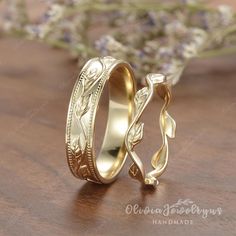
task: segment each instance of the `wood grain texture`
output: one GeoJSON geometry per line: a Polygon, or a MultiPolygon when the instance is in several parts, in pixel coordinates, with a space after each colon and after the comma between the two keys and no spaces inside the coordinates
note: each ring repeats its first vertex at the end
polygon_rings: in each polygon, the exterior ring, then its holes
{"type": "MultiPolygon", "coordinates": [[[[178,84],[173,90],[173,99],[169,112],[177,122],[177,138],[170,141],[170,157],[168,169],[160,179],[160,184],[156,190],[141,188],[139,183],[128,177],[128,162],[118,180],[114,184],[107,186],[93,184],[78,180],[72,176],[66,162],[64,138],[67,109],[72,88],[78,72],[76,63],[71,62],[66,52],[51,49],[38,43],[9,39],[1,39],[0,46],[0,153],[0,235],[31,235],[35,236],[48,235],[164,235],[235,235],[236,223],[236,160],[235,156],[236,150],[236,78],[235,57],[227,57],[211,60],[195,61],[191,63],[178,84]],[[167,203],[172,204],[180,199],[190,199],[203,208],[223,208],[223,213],[219,216],[210,216],[204,220],[199,215],[177,216],[145,215],[125,214],[126,204],[137,204],[141,206],[160,207],[167,203]],[[172,219],[193,219],[193,225],[154,225],[153,219],[159,220],[172,219]]],[[[160,145],[160,134],[158,130],[159,100],[153,100],[143,118],[145,139],[139,146],[138,151],[146,166],[150,166],[150,159],[153,153],[160,145]]],[[[102,136],[106,111],[105,106],[101,105],[98,120],[97,135],[98,143],[102,136]]]]}

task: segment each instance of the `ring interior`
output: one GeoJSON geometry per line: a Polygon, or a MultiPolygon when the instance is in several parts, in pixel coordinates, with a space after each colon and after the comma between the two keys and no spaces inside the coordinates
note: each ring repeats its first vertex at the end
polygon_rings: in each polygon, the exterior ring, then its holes
{"type": "Polygon", "coordinates": [[[125,160],[126,156],[125,144],[124,140],[132,114],[132,102],[134,94],[134,84],[131,73],[127,67],[119,65],[112,71],[108,82],[109,96],[109,109],[108,114],[107,125],[103,142],[100,152],[97,158],[97,167],[100,175],[107,180],[115,177],[121,169],[125,160]]]}

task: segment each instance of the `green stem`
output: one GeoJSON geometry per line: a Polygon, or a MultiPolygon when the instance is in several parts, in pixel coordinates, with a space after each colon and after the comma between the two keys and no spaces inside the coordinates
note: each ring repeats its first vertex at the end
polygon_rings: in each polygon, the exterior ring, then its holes
{"type": "Polygon", "coordinates": [[[80,48],[75,46],[75,47],[68,45],[68,43],[62,41],[56,40],[52,40],[46,39],[48,40],[39,40],[53,47],[59,48],[67,50],[71,52],[76,52],[74,53],[79,54],[81,52],[86,52],[88,55],[93,56],[95,55],[95,53],[93,49],[88,46],[86,46],[83,44],[84,45],[83,48],[79,49],[80,48]]]}
{"type": "Polygon", "coordinates": [[[200,53],[199,52],[198,58],[208,58],[221,56],[228,55],[236,54],[236,47],[226,47],[228,48],[223,48],[216,50],[212,50],[204,51],[200,53]]]}
{"type": "Polygon", "coordinates": [[[223,33],[224,35],[222,36],[226,37],[231,34],[235,32],[236,32],[236,24],[234,24],[232,25],[227,28],[226,29],[223,33]]]}
{"type": "Polygon", "coordinates": [[[69,44],[62,41],[56,40],[52,40],[46,39],[44,40],[38,40],[49,45],[53,47],[59,48],[63,49],[70,50],[70,46],[68,45],[69,44]]]}
{"type": "MultiPolygon", "coordinates": [[[[197,57],[200,58],[206,58],[217,57],[221,56],[228,55],[236,54],[236,47],[227,47],[223,48],[217,49],[203,51],[199,53],[197,57]]],[[[51,40],[42,40],[46,43],[52,46],[59,48],[65,49],[79,53],[77,52],[79,51],[75,48],[70,47],[67,43],[61,41],[51,40]]],[[[83,50],[90,54],[93,53],[94,55],[94,51],[90,48],[85,46],[83,50]]]]}
{"type": "Polygon", "coordinates": [[[108,4],[100,3],[95,3],[79,4],[79,5],[72,8],[68,7],[66,11],[66,16],[69,16],[75,14],[79,12],[90,11],[105,12],[121,10],[127,12],[137,12],[142,11],[140,12],[147,11],[165,11],[172,12],[178,9],[187,9],[193,12],[201,10],[206,11],[214,11],[214,9],[212,9],[203,5],[198,4],[194,5],[171,4],[162,5],[158,4],[148,3],[143,4],[145,3],[135,2],[137,3],[128,3],[124,4],[112,3],[108,4]]]}

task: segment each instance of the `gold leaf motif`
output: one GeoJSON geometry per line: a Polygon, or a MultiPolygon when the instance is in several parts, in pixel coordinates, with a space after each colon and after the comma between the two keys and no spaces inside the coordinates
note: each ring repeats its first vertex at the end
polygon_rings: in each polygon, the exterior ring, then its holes
{"type": "Polygon", "coordinates": [[[129,172],[129,174],[133,176],[133,177],[137,176],[137,175],[139,171],[138,167],[133,163],[130,167],[129,172]]]}
{"type": "Polygon", "coordinates": [[[72,163],[75,174],[76,173],[80,167],[81,161],[81,156],[82,156],[81,152],[78,153],[81,155],[78,155],[72,159],[72,163]]]}
{"type": "Polygon", "coordinates": [[[136,114],[140,108],[144,103],[148,95],[148,91],[149,91],[147,87],[145,87],[143,88],[138,91],[137,92],[134,99],[136,110],[136,114]]]}
{"type": "Polygon", "coordinates": [[[129,170],[129,174],[131,177],[140,181],[142,181],[143,177],[141,172],[139,168],[136,163],[134,163],[130,166],[129,170]]]}
{"type": "Polygon", "coordinates": [[[167,145],[162,145],[158,151],[154,154],[151,160],[151,163],[154,169],[156,169],[158,166],[158,164],[163,163],[165,163],[165,160],[167,156],[168,150],[168,149],[167,145]]]}
{"type": "Polygon", "coordinates": [[[71,158],[72,169],[75,174],[77,173],[80,167],[82,160],[82,155],[83,157],[82,150],[78,148],[78,146],[76,147],[71,149],[72,153],[72,160],[71,158]]]}
{"type": "Polygon", "coordinates": [[[88,74],[89,78],[91,78],[95,76],[97,72],[97,68],[92,68],[89,72],[88,70],[88,74]]]}
{"type": "Polygon", "coordinates": [[[88,68],[84,73],[85,73],[86,78],[94,80],[98,79],[103,72],[103,64],[100,60],[96,60],[98,61],[93,62],[93,66],[88,68]]]}
{"type": "Polygon", "coordinates": [[[128,139],[130,146],[131,149],[140,142],[143,137],[143,131],[144,123],[140,123],[142,122],[134,124],[130,131],[128,135],[128,139]]]}
{"type": "Polygon", "coordinates": [[[81,99],[78,100],[75,105],[75,114],[78,119],[79,119],[84,115],[86,114],[89,109],[90,95],[88,96],[82,96],[81,99]]]}
{"type": "Polygon", "coordinates": [[[91,175],[89,170],[87,166],[88,165],[82,165],[79,170],[78,173],[78,175],[81,175],[83,179],[85,179],[91,175]]]}
{"type": "Polygon", "coordinates": [[[85,70],[83,75],[84,77],[84,81],[83,79],[84,85],[84,95],[91,94],[94,88],[98,81],[100,81],[101,75],[102,77],[104,67],[103,63],[99,60],[95,62],[93,62],[93,66],[91,69],[90,67],[86,70],[85,70]]]}
{"type": "Polygon", "coordinates": [[[175,137],[176,125],[176,123],[174,119],[169,115],[167,111],[165,111],[165,124],[164,128],[165,132],[168,137],[173,138],[175,137]]]}
{"type": "Polygon", "coordinates": [[[92,78],[87,78],[85,81],[84,89],[85,89],[84,95],[88,95],[92,93],[94,89],[94,88],[99,80],[98,79],[96,80],[90,79],[92,78]]]}
{"type": "MultiPolygon", "coordinates": [[[[85,150],[82,149],[80,145],[81,140],[80,142],[78,138],[77,143],[78,144],[74,144],[74,148],[72,150],[72,161],[71,159],[72,166],[72,170],[74,174],[78,177],[82,179],[85,179],[90,176],[90,171],[87,165],[87,164],[84,163],[84,158],[85,150]]],[[[74,143],[76,143],[76,140],[74,140],[74,143]]],[[[86,143],[85,144],[86,146],[86,143]]],[[[86,150],[86,147],[85,148],[86,150]]]]}
{"type": "Polygon", "coordinates": [[[76,138],[73,140],[72,145],[72,149],[75,153],[76,152],[79,150],[81,150],[83,153],[86,147],[86,139],[85,139],[86,137],[82,134],[80,135],[76,138]]]}

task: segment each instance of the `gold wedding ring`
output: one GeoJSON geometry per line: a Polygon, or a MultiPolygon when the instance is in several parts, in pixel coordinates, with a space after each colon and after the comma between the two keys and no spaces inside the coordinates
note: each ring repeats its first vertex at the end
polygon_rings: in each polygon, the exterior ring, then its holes
{"type": "Polygon", "coordinates": [[[68,112],[66,130],[66,147],[68,164],[71,171],[75,177],[98,183],[102,183],[106,184],[114,181],[122,168],[127,156],[127,152],[125,146],[125,136],[133,115],[134,97],[136,90],[133,73],[131,67],[126,62],[109,57],[95,58],[88,61],[82,69],[74,87],[71,97],[68,112]],[[106,82],[108,84],[109,92],[109,106],[108,119],[104,139],[100,152],[97,156],[94,149],[95,129],[95,122],[98,104],[106,82]]]}
{"type": "Polygon", "coordinates": [[[158,184],[157,177],[163,173],[166,168],[168,160],[168,141],[167,137],[174,138],[176,126],[175,122],[168,113],[167,110],[171,97],[171,93],[166,79],[164,75],[160,74],[148,74],[146,77],[147,86],[141,89],[136,93],[135,98],[135,105],[134,117],[129,128],[128,129],[125,141],[128,152],[133,162],[129,170],[129,175],[133,178],[138,180],[142,183],[146,185],[152,185],[154,186],[158,184]],[[145,171],[143,164],[141,160],[133,148],[143,139],[143,132],[144,124],[140,122],[140,118],[146,107],[154,95],[156,91],[163,100],[164,100],[164,104],[161,110],[159,121],[163,142],[160,149],[154,154],[151,160],[151,163],[154,170],[147,173],[145,171]]]}

